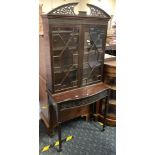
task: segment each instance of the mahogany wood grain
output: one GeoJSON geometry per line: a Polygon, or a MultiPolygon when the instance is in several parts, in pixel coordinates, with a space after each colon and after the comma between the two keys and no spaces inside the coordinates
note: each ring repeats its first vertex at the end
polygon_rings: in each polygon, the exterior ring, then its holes
{"type": "Polygon", "coordinates": [[[102,82],[95,84],[79,88],[73,90],[67,91],[60,93],[52,95],[53,98],[56,103],[60,103],[68,100],[74,100],[78,99],[83,98],[94,95],[104,90],[105,90],[109,89],[108,85],[107,85],[102,82]]]}
{"type": "MultiPolygon", "coordinates": [[[[84,42],[85,32],[87,28],[93,28],[95,34],[99,30],[95,29],[100,27],[103,31],[101,38],[102,46],[100,50],[103,54],[103,58],[101,64],[103,72],[104,57],[105,49],[105,44],[107,33],[107,29],[108,23],[110,16],[102,10],[97,7],[90,5],[87,6],[97,9],[96,14],[91,15],[91,16],[84,13],[78,15],[56,14],[51,14],[52,12],[46,15],[42,15],[43,23],[43,27],[44,35],[40,43],[40,82],[40,98],[41,108],[44,104],[48,105],[48,109],[42,109],[41,116],[50,132],[58,123],[61,123],[56,120],[56,113],[53,107],[49,105],[49,97],[47,100],[47,95],[46,91],[48,90],[51,94],[53,101],[58,104],[68,100],[75,100],[86,98],[88,99],[89,97],[95,100],[98,96],[100,92],[108,90],[110,88],[102,82],[103,80],[102,72],[100,73],[101,78],[97,81],[95,76],[93,75],[94,81],[89,85],[82,87],[83,74],[84,70],[83,66],[84,58],[83,60],[84,54],[84,42]],[[52,27],[58,28],[58,31],[61,30],[61,27],[79,27],[79,42],[77,50],[79,50],[78,61],[78,69],[77,89],[73,86],[65,88],[66,84],[62,85],[57,91],[55,81],[60,79],[59,78],[55,79],[54,70],[56,68],[54,62],[55,61],[54,56],[54,45],[55,47],[54,38],[54,33],[52,27]],[[96,94],[96,98],[94,97],[96,94]]],[[[91,114],[91,105],[85,105],[87,106],[78,107],[75,109],[69,109],[62,111],[60,115],[62,122],[78,117],[82,115],[87,115],[91,114]]],[[[61,41],[67,39],[67,37],[63,39],[61,35],[58,34],[61,41]]],[[[100,106],[98,106],[97,111],[99,110],[100,106]]],[[[68,7],[66,3],[65,8],[68,7]]],[[[67,45],[63,45],[63,49],[64,47],[67,45]]],[[[61,63],[63,57],[61,57],[61,63]]],[[[70,52],[75,52],[74,50],[70,52]]],[[[95,75],[99,73],[94,73],[95,75]]],[[[60,82],[57,87],[59,87],[60,82]]],[[[67,48],[67,50],[71,49],[67,48]]]]}

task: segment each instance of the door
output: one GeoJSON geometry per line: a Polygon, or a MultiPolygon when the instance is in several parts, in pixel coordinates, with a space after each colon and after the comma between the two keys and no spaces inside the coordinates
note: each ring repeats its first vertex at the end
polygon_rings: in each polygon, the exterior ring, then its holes
{"type": "Polygon", "coordinates": [[[74,26],[56,25],[51,27],[51,39],[52,53],[52,57],[53,79],[53,88],[54,92],[64,91],[65,90],[78,87],[78,77],[79,67],[78,63],[79,59],[79,33],[80,29],[78,26],[74,26]]]}
{"type": "Polygon", "coordinates": [[[83,68],[82,86],[83,86],[95,83],[102,81],[103,66],[104,60],[104,52],[107,27],[105,26],[89,25],[85,25],[84,30],[84,43],[83,68]]]}

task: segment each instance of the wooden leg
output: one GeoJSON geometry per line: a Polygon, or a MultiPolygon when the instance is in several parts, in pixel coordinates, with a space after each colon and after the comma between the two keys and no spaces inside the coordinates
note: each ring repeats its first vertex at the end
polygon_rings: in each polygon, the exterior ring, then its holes
{"type": "Polygon", "coordinates": [[[104,116],[103,127],[102,131],[106,130],[105,129],[106,120],[108,109],[109,100],[109,96],[107,96],[106,99],[105,103],[104,116]]]}
{"type": "Polygon", "coordinates": [[[103,105],[103,99],[101,99],[98,104],[98,113],[101,114],[102,113],[103,105]]]}
{"type": "Polygon", "coordinates": [[[47,131],[48,136],[51,137],[52,137],[52,132],[54,131],[50,128],[48,128],[47,131]]]}
{"type": "Polygon", "coordinates": [[[58,152],[61,152],[62,150],[62,146],[61,133],[61,123],[59,121],[58,126],[58,136],[59,144],[59,148],[58,152]]]}
{"type": "Polygon", "coordinates": [[[48,95],[47,94],[48,101],[48,105],[49,111],[48,110],[49,119],[49,126],[47,130],[48,136],[51,137],[54,135],[54,131],[53,127],[51,123],[52,117],[51,119],[52,115],[51,117],[52,111],[52,104],[50,100],[50,96],[48,95]]]}
{"type": "Polygon", "coordinates": [[[102,109],[101,111],[102,107],[102,101],[103,103],[102,99],[96,102],[96,113],[100,113],[98,114],[102,113],[102,109]]]}
{"type": "Polygon", "coordinates": [[[91,106],[91,122],[93,120],[94,122],[95,114],[95,109],[94,102],[91,106]]]}
{"type": "Polygon", "coordinates": [[[56,108],[56,116],[58,124],[58,135],[59,147],[58,152],[61,152],[62,150],[62,146],[61,133],[61,126],[60,113],[60,108],[58,105],[56,108]]]}
{"type": "Polygon", "coordinates": [[[57,134],[54,128],[53,127],[49,127],[48,129],[47,127],[47,133],[50,138],[51,138],[55,135],[57,134]]]}

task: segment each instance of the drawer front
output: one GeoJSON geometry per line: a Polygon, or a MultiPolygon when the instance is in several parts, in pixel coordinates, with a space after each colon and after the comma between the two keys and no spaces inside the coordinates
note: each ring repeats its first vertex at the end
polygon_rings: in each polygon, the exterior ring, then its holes
{"type": "Polygon", "coordinates": [[[106,91],[103,91],[95,95],[81,99],[79,99],[72,101],[68,101],[61,103],[59,103],[59,106],[61,110],[64,110],[70,108],[74,108],[82,106],[91,104],[101,99],[106,97],[107,95],[108,97],[108,90],[104,90],[106,91]]]}

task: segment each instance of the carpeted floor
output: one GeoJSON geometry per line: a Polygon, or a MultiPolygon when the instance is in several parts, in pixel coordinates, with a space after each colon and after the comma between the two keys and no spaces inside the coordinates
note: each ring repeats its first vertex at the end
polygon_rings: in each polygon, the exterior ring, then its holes
{"type": "MultiPolygon", "coordinates": [[[[62,152],[58,153],[56,149],[52,148],[46,152],[41,152],[40,155],[115,155],[116,153],[116,128],[107,126],[104,132],[101,132],[102,127],[96,122],[88,121],[88,122],[83,119],[79,118],[66,123],[62,125],[62,139],[68,137],[66,136],[71,135],[74,137],[71,141],[65,142],[62,145],[62,152]]],[[[40,123],[40,141],[39,143],[40,149],[45,146],[51,144],[57,140],[57,133],[55,133],[51,139],[46,133],[46,129],[43,123],[40,123]]]]}

